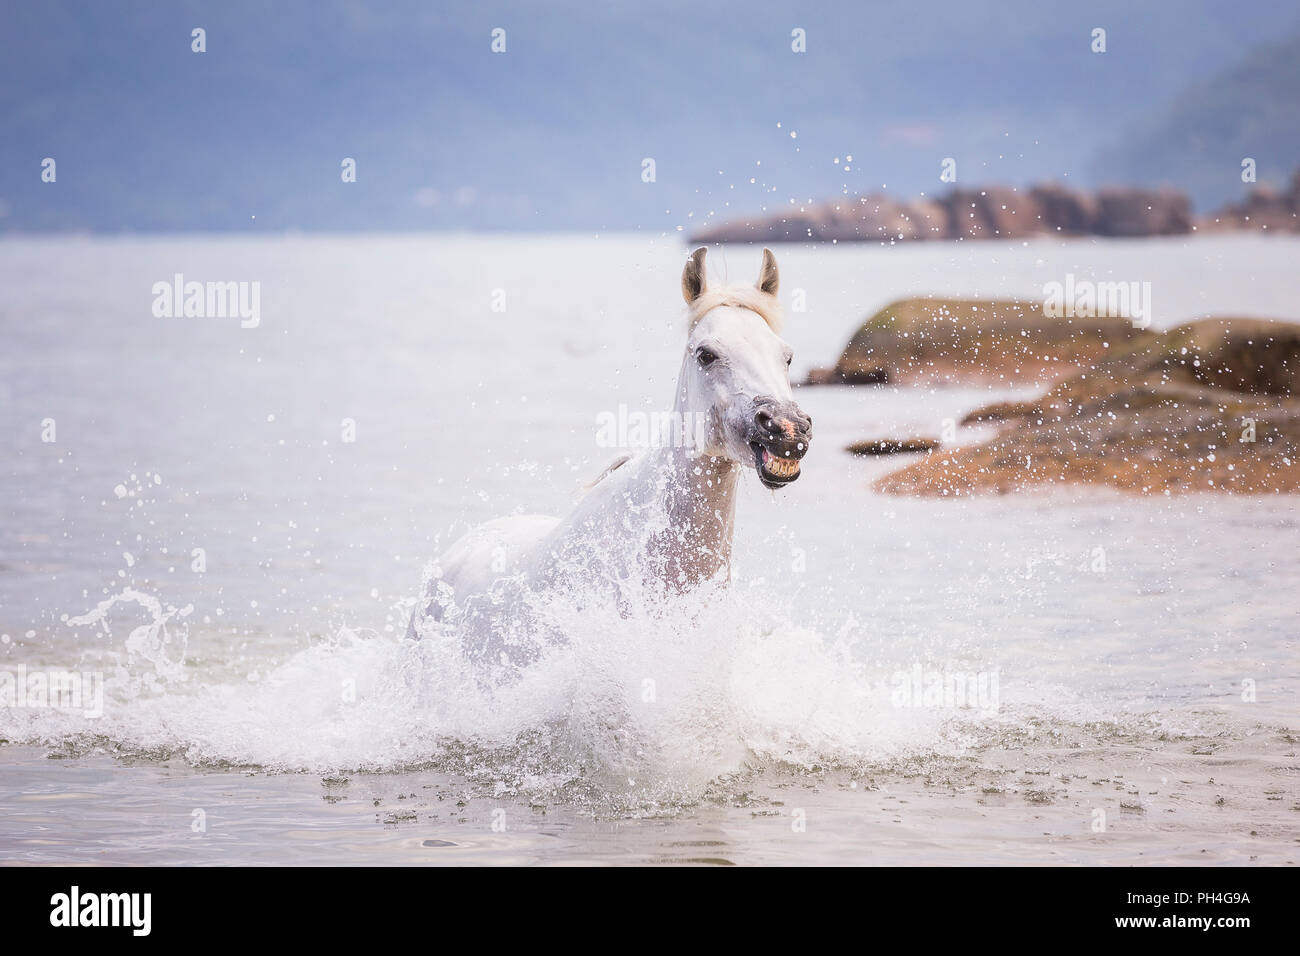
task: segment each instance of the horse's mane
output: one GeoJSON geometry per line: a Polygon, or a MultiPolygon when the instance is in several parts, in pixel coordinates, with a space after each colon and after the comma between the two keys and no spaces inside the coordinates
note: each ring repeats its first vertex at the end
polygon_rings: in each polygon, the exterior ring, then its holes
{"type": "Polygon", "coordinates": [[[582,491],[588,491],[594,487],[609,475],[624,465],[634,457],[630,454],[624,454],[617,457],[595,478],[582,486],[582,491]]]}
{"type": "Polygon", "coordinates": [[[780,333],[783,317],[780,303],[776,296],[763,292],[751,285],[734,284],[706,290],[693,300],[688,307],[689,326],[693,328],[709,311],[722,306],[729,306],[747,309],[753,311],[763,318],[773,332],[780,333]]]}

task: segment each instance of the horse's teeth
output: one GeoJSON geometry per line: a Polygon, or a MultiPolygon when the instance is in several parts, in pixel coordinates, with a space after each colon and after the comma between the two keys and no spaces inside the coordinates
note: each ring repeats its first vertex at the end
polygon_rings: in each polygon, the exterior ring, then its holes
{"type": "Polygon", "coordinates": [[[798,462],[792,460],[779,458],[769,455],[764,464],[767,471],[772,474],[779,477],[789,477],[798,471],[798,462]]]}

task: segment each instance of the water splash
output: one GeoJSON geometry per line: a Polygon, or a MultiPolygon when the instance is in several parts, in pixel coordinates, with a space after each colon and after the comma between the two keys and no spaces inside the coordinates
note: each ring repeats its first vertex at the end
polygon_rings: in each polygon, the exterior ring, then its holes
{"type": "Polygon", "coordinates": [[[65,622],[111,635],[110,611],[143,608],[149,619],[122,638],[103,718],[92,720],[65,713],[0,715],[0,734],[15,741],[40,741],[74,749],[102,747],[120,755],[177,756],[200,766],[247,766],[273,771],[388,771],[433,768],[457,773],[494,793],[535,793],[601,805],[662,806],[698,799],[714,780],[761,766],[819,768],[895,760],[924,753],[962,753],[969,728],[1019,722],[1019,715],[897,707],[888,679],[902,659],[889,657],[890,640],[846,621],[820,628],[792,622],[791,611],[761,583],[705,588],[650,616],[574,600],[568,594],[534,597],[534,607],[570,639],[548,646],[527,668],[490,677],[465,655],[454,627],[430,627],[419,642],[343,629],[249,680],[209,683],[197,677],[185,656],[189,608],[173,608],[130,588],[65,622]]]}

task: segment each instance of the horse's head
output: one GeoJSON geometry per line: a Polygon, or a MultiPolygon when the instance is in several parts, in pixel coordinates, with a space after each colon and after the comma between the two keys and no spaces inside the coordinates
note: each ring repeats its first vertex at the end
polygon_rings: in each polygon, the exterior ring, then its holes
{"type": "Polygon", "coordinates": [[[690,309],[691,328],[679,387],[678,408],[707,423],[704,454],[754,466],[763,485],[776,489],[796,480],[811,438],[811,420],[794,402],[789,381],[790,347],[779,337],[780,309],[776,297],[779,281],[775,257],[764,248],[762,270],[755,286],[742,285],[708,289],[704,273],[705,247],[690,255],[682,275],[682,293],[690,309]]]}

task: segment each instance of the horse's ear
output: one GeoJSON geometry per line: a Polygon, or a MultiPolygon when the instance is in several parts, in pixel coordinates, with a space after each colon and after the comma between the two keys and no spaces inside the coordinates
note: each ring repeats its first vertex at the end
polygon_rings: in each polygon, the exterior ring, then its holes
{"type": "Polygon", "coordinates": [[[775,258],[770,249],[764,248],[762,265],[759,278],[755,286],[765,294],[775,295],[779,287],[779,274],[775,258]]]}
{"type": "Polygon", "coordinates": [[[700,247],[691,254],[686,263],[682,275],[682,293],[688,306],[705,291],[706,284],[704,266],[707,251],[707,247],[700,247]]]}

